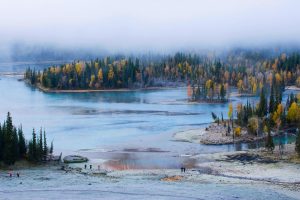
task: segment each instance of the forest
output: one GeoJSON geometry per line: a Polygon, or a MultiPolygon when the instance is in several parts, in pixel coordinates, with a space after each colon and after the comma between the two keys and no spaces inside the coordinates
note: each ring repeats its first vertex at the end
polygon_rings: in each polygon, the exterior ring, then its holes
{"type": "Polygon", "coordinates": [[[50,155],[53,153],[53,142],[51,142],[50,148],[47,144],[46,132],[41,129],[39,134],[36,133],[34,128],[32,133],[32,137],[28,142],[25,138],[23,133],[22,126],[17,127],[13,124],[12,117],[8,111],[6,120],[0,125],[0,165],[2,161],[5,165],[13,165],[16,161],[23,160],[27,160],[33,163],[37,163],[48,160],[50,155]]]}
{"type": "Polygon", "coordinates": [[[177,53],[173,55],[163,56],[144,56],[136,57],[114,56],[88,61],[76,61],[58,66],[51,66],[41,71],[37,71],[29,67],[26,71],[24,75],[25,80],[32,85],[43,88],[57,90],[83,90],[116,89],[124,88],[133,89],[153,87],[164,87],[174,83],[188,86],[188,96],[191,101],[226,101],[229,97],[232,86],[237,88],[240,95],[259,95],[262,88],[266,86],[268,94],[271,90],[270,86],[275,78],[276,87],[282,87],[294,85],[300,87],[300,53],[281,53],[276,56],[266,56],[261,53],[245,52],[243,51],[239,52],[233,51],[224,56],[219,57],[206,54],[177,53]]]}

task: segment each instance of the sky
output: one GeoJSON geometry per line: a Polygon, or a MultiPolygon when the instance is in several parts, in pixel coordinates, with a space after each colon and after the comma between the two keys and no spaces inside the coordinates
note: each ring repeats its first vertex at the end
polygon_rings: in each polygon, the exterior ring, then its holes
{"type": "Polygon", "coordinates": [[[294,0],[177,0],[46,0],[0,0],[0,44],[0,48],[16,42],[23,42],[31,44],[64,46],[71,47],[100,48],[112,51],[129,51],[151,50],[164,51],[172,49],[179,49],[213,47],[223,47],[243,45],[262,45],[276,43],[291,43],[296,44],[300,43],[300,0],[294,0]]]}

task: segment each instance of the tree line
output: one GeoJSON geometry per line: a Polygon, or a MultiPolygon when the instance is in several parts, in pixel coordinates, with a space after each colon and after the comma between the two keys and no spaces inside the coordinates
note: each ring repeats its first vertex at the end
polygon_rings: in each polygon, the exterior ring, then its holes
{"type": "Polygon", "coordinates": [[[8,165],[13,165],[16,161],[25,159],[31,162],[40,162],[46,160],[49,155],[53,153],[53,142],[51,142],[50,148],[47,144],[46,132],[41,129],[39,135],[36,134],[35,130],[33,128],[32,137],[28,142],[25,138],[23,133],[22,126],[17,127],[13,124],[12,117],[8,111],[6,119],[0,126],[0,161],[8,165]]]}
{"type": "Polygon", "coordinates": [[[240,94],[254,95],[258,95],[264,85],[272,86],[273,80],[280,80],[281,87],[289,85],[300,85],[300,53],[294,53],[288,54],[283,53],[277,56],[268,57],[257,55],[239,54],[235,52],[230,52],[226,57],[218,58],[217,56],[183,53],[177,53],[173,55],[152,57],[151,56],[137,57],[114,56],[88,61],[76,61],[58,66],[52,66],[42,71],[37,71],[28,67],[24,75],[26,80],[33,85],[39,85],[45,88],[56,89],[97,89],[120,88],[141,88],[155,86],[164,86],[165,83],[172,82],[181,82],[190,84],[190,98],[195,100],[202,99],[225,99],[229,93],[230,87],[237,87],[240,94]]]}

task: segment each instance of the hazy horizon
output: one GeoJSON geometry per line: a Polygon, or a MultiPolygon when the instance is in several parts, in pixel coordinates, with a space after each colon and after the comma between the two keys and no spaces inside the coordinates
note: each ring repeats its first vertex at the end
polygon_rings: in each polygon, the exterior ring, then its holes
{"type": "Polygon", "coordinates": [[[138,52],[167,52],[190,49],[224,49],[234,47],[268,47],[273,45],[300,46],[300,28],[297,24],[300,19],[300,14],[297,10],[300,6],[300,2],[295,0],[284,1],[280,0],[248,1],[230,0],[224,1],[210,0],[191,0],[176,2],[170,0],[156,1],[145,0],[141,1],[135,0],[120,1],[122,0],[102,1],[92,0],[88,1],[78,0],[62,0],[42,1],[34,0],[22,1],[13,0],[0,3],[2,8],[0,15],[1,19],[0,24],[1,29],[0,38],[2,57],[9,56],[12,46],[16,44],[22,44],[32,47],[67,49],[86,49],[111,53],[138,52]]]}

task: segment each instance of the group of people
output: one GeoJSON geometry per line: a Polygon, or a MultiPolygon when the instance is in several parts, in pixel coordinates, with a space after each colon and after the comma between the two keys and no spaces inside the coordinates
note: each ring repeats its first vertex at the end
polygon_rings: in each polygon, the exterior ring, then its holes
{"type": "Polygon", "coordinates": [[[186,172],[186,168],[185,167],[181,167],[181,172],[185,173],[186,172]]]}
{"type": "MultiPolygon", "coordinates": [[[[13,172],[10,171],[8,174],[10,178],[11,177],[13,176],[13,172]]],[[[18,173],[17,171],[16,175],[19,179],[20,176],[19,171],[18,173]]]]}
{"type": "MultiPolygon", "coordinates": [[[[84,169],[87,169],[87,164],[85,164],[84,167],[84,169]]],[[[91,166],[90,164],[89,169],[92,170],[92,165],[91,166]]],[[[100,165],[98,165],[98,170],[100,170],[100,165]]]]}

